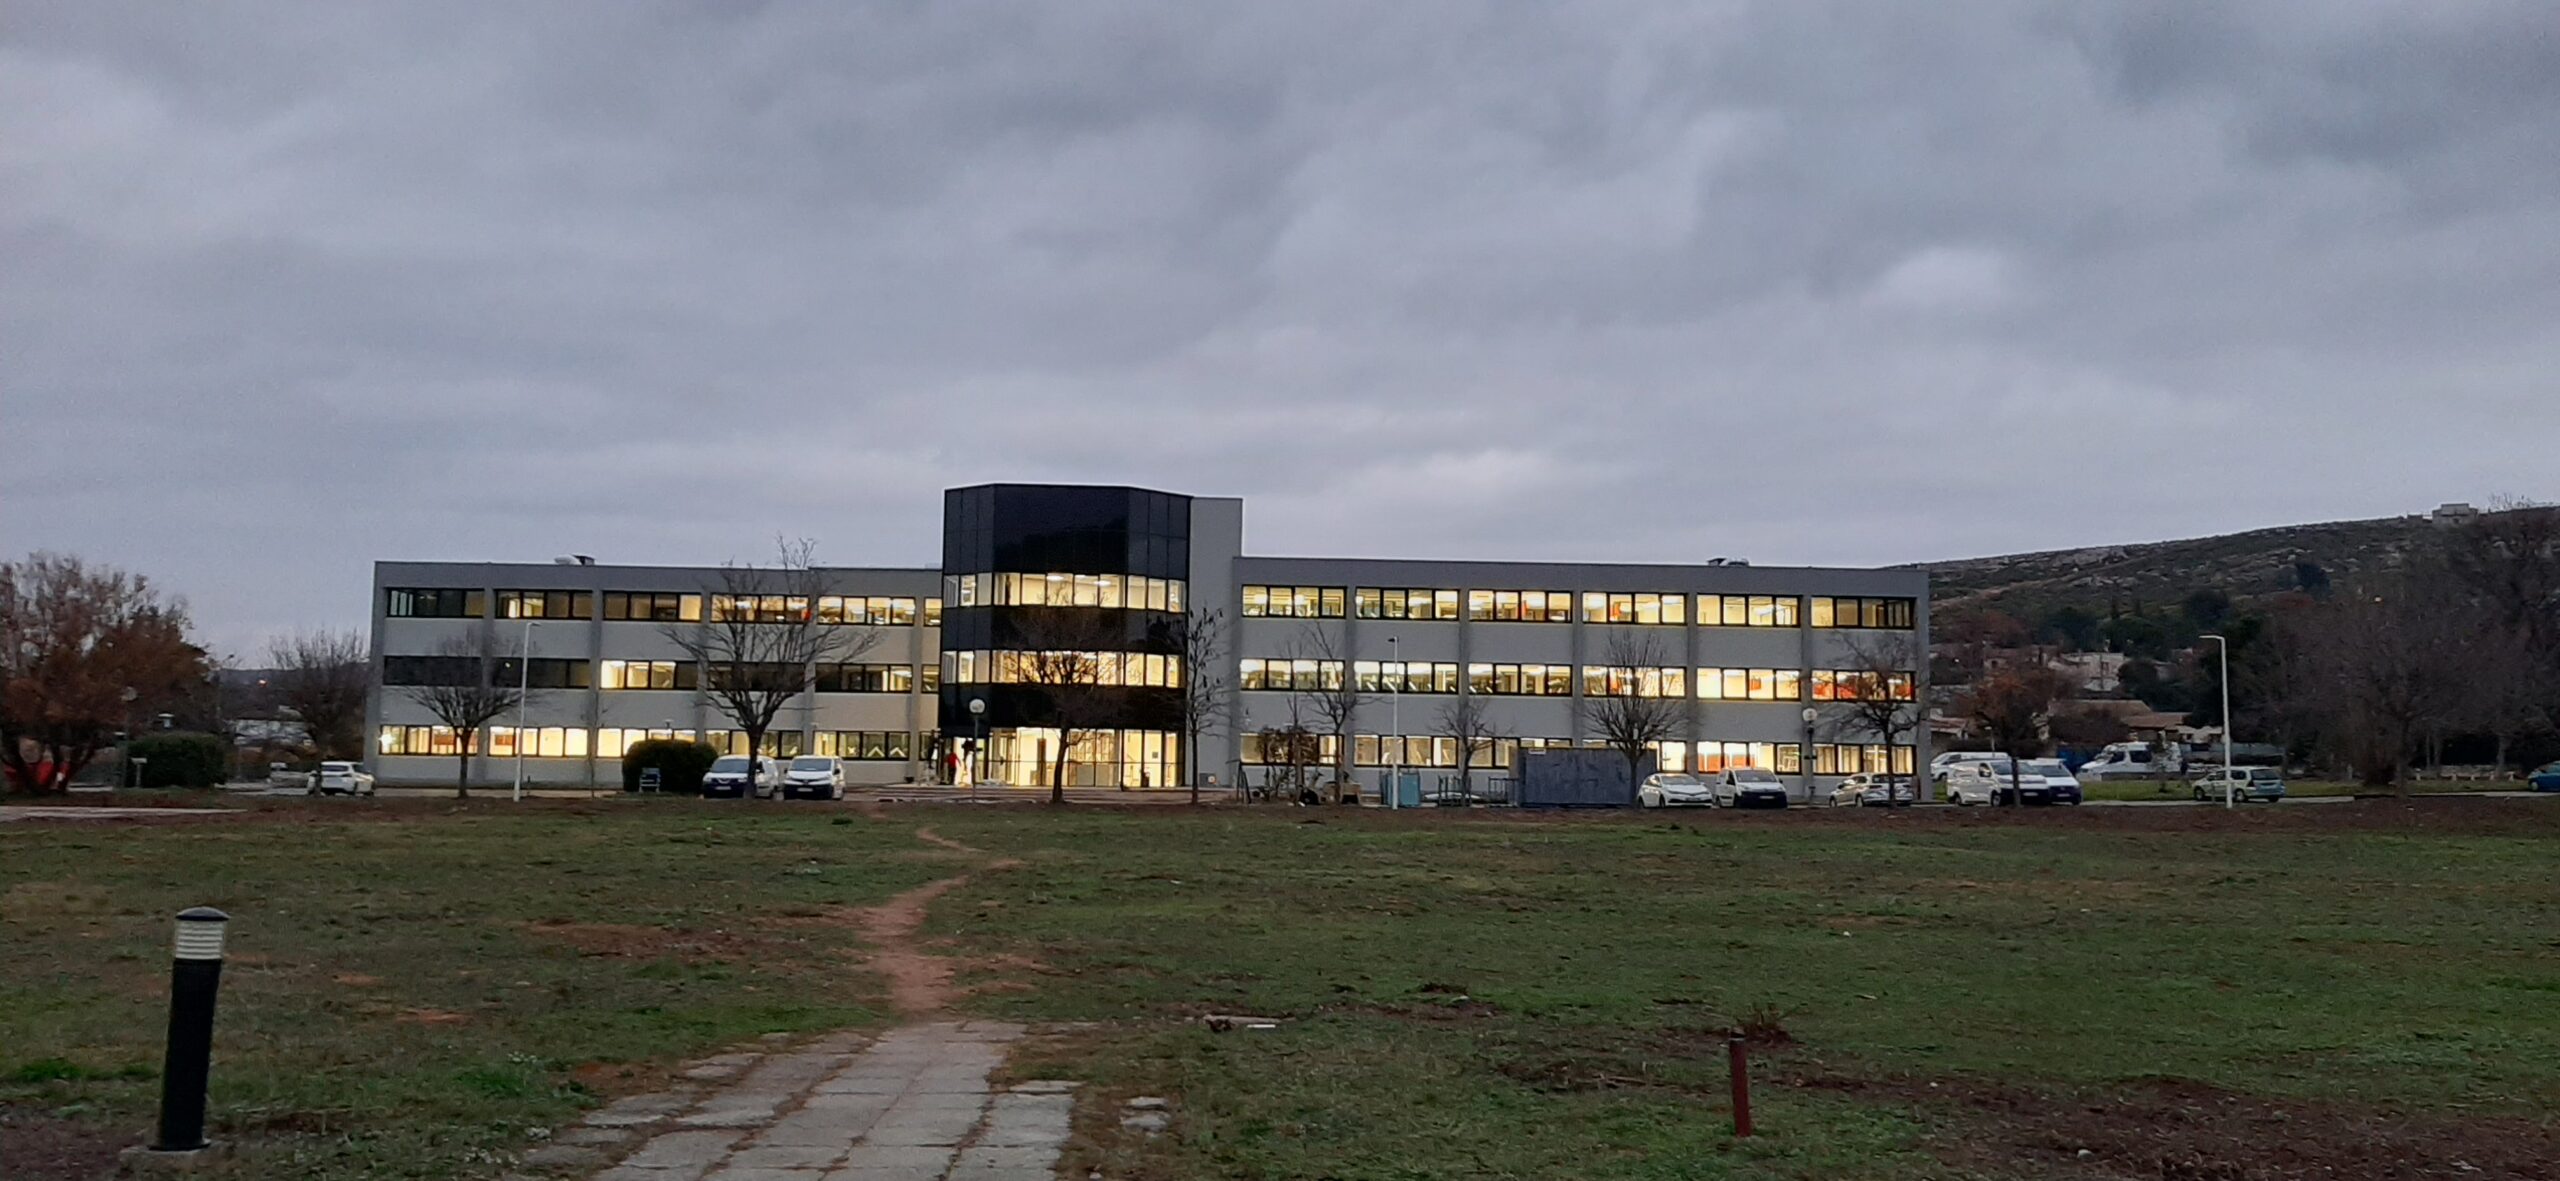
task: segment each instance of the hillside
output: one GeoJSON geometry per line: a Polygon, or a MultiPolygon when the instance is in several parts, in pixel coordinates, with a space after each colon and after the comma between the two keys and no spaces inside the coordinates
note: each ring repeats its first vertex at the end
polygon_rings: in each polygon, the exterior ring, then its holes
{"type": "Polygon", "coordinates": [[[2388,567],[2436,529],[2423,515],[2278,527],[2210,537],[2028,553],[1917,564],[1932,574],[1933,611],[1990,606],[2029,621],[2056,607],[2070,603],[2104,615],[2111,607],[2170,606],[2198,589],[2218,589],[2242,600],[2300,588],[2304,576],[2350,582],[2360,573],[2388,567]]]}

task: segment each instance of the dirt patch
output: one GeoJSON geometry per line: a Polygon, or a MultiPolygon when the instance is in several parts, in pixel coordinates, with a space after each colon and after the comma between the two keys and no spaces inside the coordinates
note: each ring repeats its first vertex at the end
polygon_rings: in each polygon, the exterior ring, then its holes
{"type": "Polygon", "coordinates": [[[365,988],[381,986],[384,982],[380,977],[359,973],[343,973],[332,976],[332,982],[343,986],[365,988]]]}
{"type": "MultiPolygon", "coordinates": [[[[940,1012],[967,992],[953,982],[962,961],[927,951],[917,937],[934,900],[968,883],[976,872],[1012,868],[1020,864],[1017,860],[1001,858],[984,862],[979,868],[905,891],[876,906],[856,909],[849,915],[872,949],[866,965],[886,979],[892,1008],[902,1016],[917,1017],[940,1012]]],[[[983,851],[942,836],[925,826],[916,830],[917,838],[942,849],[982,857],[983,851]]],[[[993,985],[980,984],[981,991],[993,985]]]]}
{"type": "Polygon", "coordinates": [[[582,956],[645,960],[671,957],[686,964],[746,962],[770,951],[771,939],[724,929],[693,930],[664,928],[646,925],[542,921],[526,924],[526,932],[568,944],[582,956]]]}
{"type": "Polygon", "coordinates": [[[131,1130],[115,1131],[96,1124],[62,1118],[27,1108],[0,1104],[0,1163],[10,1181],[92,1181],[115,1174],[118,1152],[141,1141],[131,1130]]]}
{"type": "Polygon", "coordinates": [[[392,1018],[397,1023],[433,1026],[438,1025],[451,1025],[467,1023],[470,1019],[467,1015],[453,1011],[425,1008],[403,1009],[392,1018]]]}
{"type": "Polygon", "coordinates": [[[2148,1078],[2105,1088],[2051,1091],[1978,1079],[1878,1078],[1820,1072],[1784,1079],[1787,1085],[1912,1105],[1936,1126],[1926,1145],[1949,1164],[1998,1176],[2045,1177],[2067,1168],[2077,1176],[2165,1181],[2324,1181],[2369,1178],[2547,1179],[2560,1177],[2560,1128],[2518,1118],[2408,1116],[2359,1105],[2255,1097],[2184,1079],[2148,1078]]]}

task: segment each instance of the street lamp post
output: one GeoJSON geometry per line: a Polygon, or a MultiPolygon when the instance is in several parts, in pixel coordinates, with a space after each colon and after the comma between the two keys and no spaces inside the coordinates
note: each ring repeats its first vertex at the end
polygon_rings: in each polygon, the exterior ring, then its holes
{"type": "Polygon", "coordinates": [[[973,742],[970,788],[970,798],[974,803],[978,783],[984,772],[986,758],[984,717],[987,704],[982,697],[973,697],[968,704],[968,709],[972,717],[975,734],[973,742]]]}
{"type": "Polygon", "coordinates": [[[1390,762],[1390,778],[1384,793],[1386,806],[1391,809],[1398,807],[1401,783],[1401,759],[1405,750],[1400,721],[1400,695],[1405,673],[1400,657],[1397,637],[1390,635],[1387,639],[1390,655],[1389,665],[1395,670],[1389,680],[1390,687],[1392,740],[1394,748],[1390,762]]]}
{"type": "Polygon", "coordinates": [[[523,639],[519,654],[519,669],[520,677],[517,719],[514,736],[515,760],[515,779],[512,798],[514,802],[522,802],[525,779],[525,744],[526,700],[529,690],[529,670],[531,655],[531,636],[536,621],[528,618],[524,620],[523,639]]]}
{"type": "Polygon", "coordinates": [[[1801,717],[1804,727],[1804,738],[1800,762],[1806,802],[1810,804],[1814,802],[1816,764],[1814,746],[1815,726],[1820,714],[1815,707],[1809,705],[1801,710],[1801,717]]]}
{"type": "Polygon", "coordinates": [[[2209,634],[2199,637],[2214,641],[2217,645],[2220,667],[2221,720],[2223,753],[2221,772],[2224,790],[2226,810],[2232,808],[2236,801],[2235,784],[2230,774],[2233,762],[2233,719],[2231,713],[2227,638],[2219,634],[2209,634]]]}

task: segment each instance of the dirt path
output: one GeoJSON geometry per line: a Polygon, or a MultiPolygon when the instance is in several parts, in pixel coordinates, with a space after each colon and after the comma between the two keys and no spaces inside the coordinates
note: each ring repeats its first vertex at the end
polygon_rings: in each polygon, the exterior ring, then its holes
{"type": "MultiPolygon", "coordinates": [[[[952,983],[956,965],[953,959],[926,951],[916,938],[935,899],[970,882],[980,872],[1018,867],[1020,861],[1008,858],[990,858],[972,869],[905,891],[878,905],[855,911],[858,927],[873,947],[865,963],[887,981],[891,1006],[902,1018],[924,1018],[946,1010],[960,995],[952,983]]],[[[919,840],[948,850],[983,857],[984,851],[942,836],[927,826],[915,830],[919,840]]]]}

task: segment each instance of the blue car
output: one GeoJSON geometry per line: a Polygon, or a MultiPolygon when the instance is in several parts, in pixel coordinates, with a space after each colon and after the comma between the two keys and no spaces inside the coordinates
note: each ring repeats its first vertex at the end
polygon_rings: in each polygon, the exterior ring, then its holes
{"type": "Polygon", "coordinates": [[[2560,791],[2560,761],[2556,761],[2538,768],[2528,778],[2529,785],[2533,791],[2560,791]]]}

